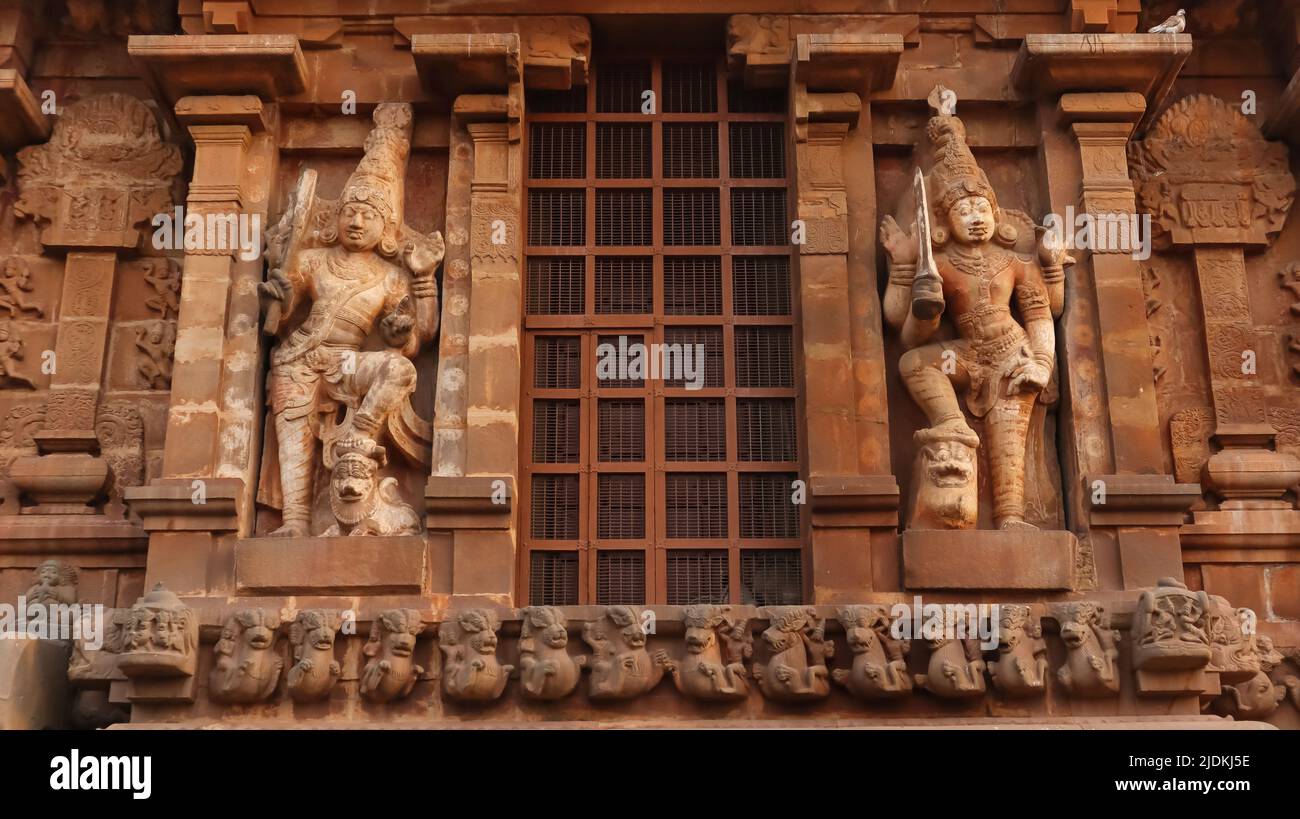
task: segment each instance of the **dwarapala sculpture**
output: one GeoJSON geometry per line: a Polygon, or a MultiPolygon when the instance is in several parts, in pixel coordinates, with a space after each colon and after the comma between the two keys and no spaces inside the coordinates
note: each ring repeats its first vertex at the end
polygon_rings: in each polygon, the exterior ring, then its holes
{"type": "Polygon", "coordinates": [[[915,434],[922,461],[910,526],[925,529],[965,529],[977,527],[976,449],[984,447],[990,469],[993,525],[1002,530],[1036,528],[1026,517],[1026,449],[1035,404],[1054,400],[1055,321],[1064,307],[1064,265],[1072,263],[1058,234],[1048,230],[1035,240],[1036,226],[1025,213],[999,207],[997,195],[968,147],[963,122],[955,116],[955,95],[939,86],[929,98],[934,112],[925,130],[934,155],[929,173],[915,172],[916,221],[911,233],[905,233],[892,216],[884,217],[879,237],[889,259],[889,281],[883,304],[885,319],[899,334],[906,351],[898,365],[910,395],[927,416],[928,426],[915,434]],[[968,424],[962,404],[983,429],[980,435],[968,424]],[[956,336],[945,331],[945,317],[956,336]]]}
{"type": "Polygon", "coordinates": [[[268,235],[268,278],[259,288],[267,303],[264,330],[277,335],[267,386],[271,420],[258,500],[281,511],[281,524],[271,536],[310,536],[318,468],[333,470],[337,447],[380,468],[387,458],[386,440],[415,462],[429,461],[429,426],[409,405],[416,385],[416,369],[411,359],[436,336],[439,320],[436,272],[445,248],[440,233],[420,235],[403,222],[403,193],[413,114],[409,104],[381,104],[374,110],[374,128],[366,140],[365,154],[335,203],[315,199],[315,172],[305,171],[285,216],[268,235]],[[371,349],[371,336],[377,336],[381,349],[371,349]]]}

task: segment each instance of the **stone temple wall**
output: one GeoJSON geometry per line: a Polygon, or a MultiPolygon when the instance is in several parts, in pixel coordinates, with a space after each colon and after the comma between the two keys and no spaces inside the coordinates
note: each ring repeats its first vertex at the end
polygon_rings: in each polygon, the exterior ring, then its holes
{"type": "Polygon", "coordinates": [[[1145,32],[1178,9],[1167,0],[945,0],[690,3],[679,0],[494,2],[479,15],[407,0],[373,0],[357,15],[299,0],[78,2],[11,0],[0,16],[0,601],[103,605],[104,641],[0,641],[0,727],[135,723],[295,725],[904,721],[1235,725],[1224,718],[1300,728],[1300,229],[1291,217],[1300,132],[1300,3],[1217,0],[1193,8],[1182,31],[1145,32]],[[697,400],[717,410],[718,455],[671,456],[712,428],[705,415],[672,416],[694,396],[669,381],[613,387],[589,376],[601,330],[665,339],[693,322],[717,333],[719,374],[697,400]],[[643,398],[639,467],[603,455],[605,407],[643,398]],[[992,614],[991,642],[927,632],[917,603],[992,614]],[[668,305],[683,255],[719,257],[716,295],[668,305]],[[795,559],[781,594],[762,587],[765,526],[795,559]],[[603,298],[634,280],[633,256],[648,259],[645,309],[605,309],[603,298]],[[789,452],[778,458],[743,453],[782,422],[752,414],[789,406],[789,452]],[[756,259],[782,271],[744,311],[741,272],[756,259]],[[663,504],[679,476],[726,489],[663,504]],[[605,482],[639,470],[640,490],[604,504],[605,482]],[[630,147],[647,134],[642,172],[610,171],[630,147]],[[562,276],[581,279],[571,308],[547,309],[562,276]],[[669,238],[681,211],[707,236],[687,243],[669,238]],[[669,140],[704,122],[704,141],[674,155],[669,140]],[[638,575],[605,575],[607,555],[635,557],[638,575]],[[748,367],[746,343],[787,337],[748,367]],[[738,134],[778,134],[762,154],[738,134]],[[711,151],[718,168],[672,170],[711,151]],[[685,552],[721,561],[689,575],[685,552]],[[542,359],[572,337],[574,359],[542,359]],[[761,381],[775,359],[789,380],[761,381]],[[604,516],[634,528],[615,539],[604,516]]]}

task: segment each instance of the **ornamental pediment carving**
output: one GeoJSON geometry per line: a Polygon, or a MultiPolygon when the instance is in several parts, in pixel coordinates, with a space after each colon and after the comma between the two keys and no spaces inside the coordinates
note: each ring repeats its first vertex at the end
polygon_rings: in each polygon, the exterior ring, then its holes
{"type": "Polygon", "coordinates": [[[1199,244],[1264,244],[1282,228],[1295,195],[1295,181],[1289,170],[1286,145],[1268,141],[1238,108],[1215,97],[1203,94],[1185,97],[1162,114],[1143,140],[1130,145],[1129,156],[1141,210],[1151,213],[1156,246],[1199,244]]]}

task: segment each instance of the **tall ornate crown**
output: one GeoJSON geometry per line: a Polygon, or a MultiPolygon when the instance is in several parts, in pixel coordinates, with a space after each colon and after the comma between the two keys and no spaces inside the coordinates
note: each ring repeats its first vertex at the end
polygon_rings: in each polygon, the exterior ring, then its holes
{"type": "Polygon", "coordinates": [[[383,103],[376,107],[373,114],[374,127],[365,141],[365,154],[348,180],[340,198],[340,205],[351,203],[362,203],[372,206],[382,214],[388,227],[395,229],[401,225],[404,196],[404,178],[409,155],[413,115],[411,105],[404,103],[383,103]]]}
{"type": "Polygon", "coordinates": [[[955,99],[947,89],[940,85],[930,94],[930,104],[935,113],[927,123],[926,133],[934,148],[933,165],[929,174],[929,186],[932,202],[937,215],[944,217],[956,202],[970,196],[984,196],[996,211],[998,206],[996,196],[991,185],[967,145],[964,123],[952,113],[955,99]]]}

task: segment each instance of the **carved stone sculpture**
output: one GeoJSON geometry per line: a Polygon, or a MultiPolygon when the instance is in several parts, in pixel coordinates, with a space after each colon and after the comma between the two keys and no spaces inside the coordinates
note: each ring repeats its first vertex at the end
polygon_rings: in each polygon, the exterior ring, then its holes
{"type": "Polygon", "coordinates": [[[930,426],[919,441],[925,458],[913,521],[934,528],[972,528],[975,523],[968,493],[974,485],[972,446],[985,446],[991,471],[994,525],[1001,530],[1034,528],[1025,518],[1026,445],[1032,410],[1052,385],[1055,362],[1055,319],[1062,312],[1064,293],[1063,265],[1072,263],[1058,237],[1046,232],[1034,251],[1032,221],[1023,213],[1000,209],[995,192],[967,146],[964,124],[950,111],[951,93],[939,86],[930,97],[935,113],[925,129],[935,157],[928,178],[917,172],[917,235],[905,234],[892,217],[885,217],[879,235],[889,258],[889,282],[883,306],[886,321],[900,333],[906,352],[899,362],[900,373],[914,401],[924,410],[930,426]],[[964,393],[966,411],[983,422],[983,442],[967,423],[957,391],[964,393]],[[957,332],[954,340],[932,341],[946,316],[957,332]],[[1011,313],[1014,298],[1024,325],[1011,313]]]}
{"type": "Polygon", "coordinates": [[[496,631],[501,627],[499,617],[490,609],[472,609],[458,613],[454,619],[441,624],[438,631],[439,647],[443,654],[442,682],[444,694],[450,699],[470,702],[494,700],[502,695],[514,666],[501,664],[496,657],[498,642],[496,631]]]}
{"type": "Polygon", "coordinates": [[[169,390],[171,385],[175,347],[175,323],[157,320],[137,330],[135,345],[137,352],[137,380],[141,388],[157,390],[169,390]]]}
{"type": "Polygon", "coordinates": [[[178,677],[193,676],[196,670],[198,645],[198,621],[192,609],[187,606],[172,592],[159,584],[135,603],[127,620],[122,654],[118,661],[118,667],[128,677],[178,677]]]}
{"type": "Polygon", "coordinates": [[[9,257],[0,268],[0,309],[8,312],[9,318],[22,318],[23,312],[30,312],[38,319],[45,315],[42,306],[28,302],[29,296],[34,288],[30,280],[30,270],[26,262],[18,257],[9,257]]]}
{"type": "Polygon", "coordinates": [[[957,612],[947,608],[944,615],[943,633],[925,641],[930,650],[926,673],[915,675],[916,685],[938,696],[951,699],[981,697],[986,691],[984,672],[986,668],[977,640],[970,637],[956,637],[958,621],[957,612]]]}
{"type": "Polygon", "coordinates": [[[149,258],[140,263],[141,273],[144,279],[154,290],[154,295],[145,300],[145,306],[159,314],[160,319],[164,321],[178,317],[181,286],[181,269],[175,261],[167,258],[149,258]]]}
{"type": "Polygon", "coordinates": [[[573,691],[579,682],[581,671],[586,665],[586,656],[572,656],[567,652],[568,636],[565,618],[561,610],[553,607],[535,606],[521,609],[521,632],[519,640],[520,675],[524,698],[540,700],[555,700],[565,697],[573,691]]]}
{"type": "Polygon", "coordinates": [[[1190,592],[1185,585],[1173,578],[1161,578],[1154,589],[1144,590],[1139,598],[1137,609],[1134,614],[1132,631],[1134,643],[1133,666],[1140,670],[1191,670],[1205,667],[1211,658],[1208,624],[1210,601],[1206,592],[1190,592]]]}
{"type": "Polygon", "coordinates": [[[1029,606],[1003,603],[1000,607],[999,640],[996,660],[988,666],[995,688],[1009,696],[1033,696],[1045,693],[1048,668],[1047,651],[1039,619],[1031,616],[1029,606]]]}
{"type": "Polygon", "coordinates": [[[61,604],[68,605],[77,602],[77,593],[78,573],[74,566],[64,565],[60,560],[45,560],[34,572],[33,584],[25,593],[26,604],[61,604]]]}
{"type": "Polygon", "coordinates": [[[18,371],[16,362],[24,360],[24,342],[9,323],[0,324],[0,389],[15,387],[30,389],[35,387],[33,381],[18,371]]]}
{"type": "Polygon", "coordinates": [[[752,672],[764,696],[772,700],[794,702],[822,699],[830,693],[829,672],[826,663],[834,654],[834,644],[825,640],[825,623],[811,607],[788,606],[784,607],[766,607],[760,611],[771,623],[761,636],[760,646],[763,650],[763,662],[755,661],[752,672]]]}
{"type": "Polygon", "coordinates": [[[1209,608],[1206,619],[1210,646],[1210,660],[1205,670],[1218,673],[1221,683],[1239,683],[1253,678],[1261,669],[1261,657],[1255,633],[1256,617],[1252,609],[1235,607],[1226,599],[1217,595],[1209,595],[1209,608]]]}
{"type": "Polygon", "coordinates": [[[382,462],[385,449],[378,443],[385,430],[399,449],[413,458],[420,457],[405,430],[415,413],[408,403],[417,381],[412,357],[436,335],[439,318],[435,270],[444,255],[441,234],[419,235],[404,225],[402,214],[405,169],[410,148],[412,112],[409,104],[380,104],[374,111],[375,126],[366,141],[366,154],[346,184],[340,199],[317,214],[327,222],[319,232],[310,228],[314,201],[309,190],[301,195],[308,200],[288,210],[288,221],[270,232],[268,252],[272,266],[260,291],[269,302],[265,329],[280,333],[272,354],[267,391],[276,446],[267,452],[276,463],[263,471],[259,499],[282,510],[282,524],[272,536],[309,536],[315,471],[322,458],[331,460],[334,440],[345,440],[361,455],[382,462]],[[383,349],[363,349],[373,332],[378,333],[383,349]],[[302,248],[309,233],[324,246],[302,248]]]}
{"type": "Polygon", "coordinates": [[[240,610],[229,617],[215,646],[216,661],[209,675],[209,696],[215,702],[227,704],[249,704],[263,701],[269,698],[278,684],[284,663],[280,653],[276,648],[276,639],[281,620],[278,612],[260,608],[240,610]]]}
{"type": "Polygon", "coordinates": [[[885,699],[905,696],[913,690],[912,677],[907,673],[906,656],[910,648],[910,640],[895,639],[891,632],[891,618],[883,605],[843,606],[836,615],[845,631],[846,641],[853,656],[851,669],[834,669],[832,679],[858,697],[866,699],[885,699]]]}
{"type": "Polygon", "coordinates": [[[1070,695],[1080,697],[1102,697],[1117,694],[1120,688],[1117,666],[1119,632],[1110,628],[1108,615],[1100,605],[1089,602],[1066,605],[1059,619],[1061,637],[1067,651],[1066,662],[1057,672],[1057,677],[1070,695]]]}
{"type": "MultiPolygon", "coordinates": [[[[1273,682],[1270,675],[1283,660],[1283,655],[1274,647],[1272,639],[1266,635],[1254,635],[1251,648],[1259,668],[1249,680],[1230,685],[1223,685],[1223,692],[1213,705],[1218,713],[1232,716],[1240,720],[1262,720],[1271,715],[1286,696],[1286,688],[1273,682]]],[[[1290,686],[1293,678],[1288,678],[1285,685],[1290,686]]]]}
{"type": "Polygon", "coordinates": [[[288,671],[286,685],[289,695],[295,702],[304,703],[326,699],[341,675],[341,665],[335,658],[334,647],[341,619],[336,612],[314,609],[298,612],[290,627],[289,637],[292,648],[294,664],[288,671]]]}
{"type": "Polygon", "coordinates": [[[413,661],[416,638],[424,629],[419,612],[413,609],[394,609],[385,611],[373,621],[368,640],[362,651],[368,659],[361,676],[359,693],[370,702],[382,703],[406,697],[412,690],[418,678],[424,673],[424,669],[413,661]]]}
{"type": "Polygon", "coordinates": [[[977,436],[927,429],[916,431],[912,437],[920,455],[921,473],[909,525],[913,529],[967,529],[976,527],[978,515],[977,449],[979,442],[977,436]]]}
{"type": "Polygon", "coordinates": [[[606,606],[600,619],[584,623],[583,639],[593,651],[589,664],[591,671],[588,694],[592,700],[612,700],[633,698],[652,690],[663,678],[668,655],[660,650],[652,657],[646,647],[647,635],[642,623],[641,611],[633,606],[606,606]]]}
{"type": "Polygon", "coordinates": [[[413,507],[403,501],[398,491],[396,478],[379,476],[378,472],[386,459],[384,447],[374,447],[368,455],[364,445],[358,445],[352,438],[335,443],[330,492],[330,506],[336,522],[323,533],[325,537],[374,535],[389,536],[419,534],[422,522],[413,507]]]}
{"type": "Polygon", "coordinates": [[[752,639],[747,620],[733,617],[730,606],[696,605],[683,609],[685,654],[681,660],[671,659],[666,665],[678,690],[687,696],[698,699],[716,701],[745,699],[749,692],[744,660],[752,655],[752,639]]]}

